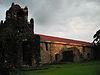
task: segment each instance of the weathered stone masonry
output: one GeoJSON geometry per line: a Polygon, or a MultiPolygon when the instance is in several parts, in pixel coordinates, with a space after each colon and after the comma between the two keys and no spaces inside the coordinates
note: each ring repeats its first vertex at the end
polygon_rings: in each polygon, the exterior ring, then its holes
{"type": "Polygon", "coordinates": [[[50,36],[43,35],[37,34],[35,34],[40,36],[41,43],[40,41],[40,52],[41,60],[41,64],[48,64],[53,63],[68,62],[78,62],[86,60],[90,60],[93,59],[93,50],[92,46],[93,46],[91,43],[79,41],[67,39],[61,38],[50,36]]]}

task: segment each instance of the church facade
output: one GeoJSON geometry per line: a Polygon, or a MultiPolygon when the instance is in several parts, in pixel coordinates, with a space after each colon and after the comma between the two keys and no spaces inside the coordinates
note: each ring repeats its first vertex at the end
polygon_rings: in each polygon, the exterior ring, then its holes
{"type": "Polygon", "coordinates": [[[1,63],[5,63],[16,66],[27,65],[31,65],[48,64],[56,63],[67,62],[78,62],[82,61],[89,60],[93,59],[93,45],[92,43],[80,41],[63,38],[56,37],[52,36],[48,36],[39,34],[34,34],[34,21],[32,18],[29,23],[28,20],[28,9],[27,7],[23,8],[22,9],[19,5],[12,3],[11,7],[6,12],[6,19],[3,23],[3,21],[1,21],[0,26],[0,59],[1,63]]]}

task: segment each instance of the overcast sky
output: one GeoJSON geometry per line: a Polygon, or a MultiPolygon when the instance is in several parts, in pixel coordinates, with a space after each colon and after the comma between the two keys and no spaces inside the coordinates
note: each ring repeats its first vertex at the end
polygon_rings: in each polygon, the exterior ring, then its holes
{"type": "Polygon", "coordinates": [[[41,34],[54,36],[66,38],[71,39],[85,41],[92,42],[93,40],[93,36],[100,27],[100,0],[0,0],[0,20],[4,20],[5,18],[5,14],[6,10],[10,7],[12,2],[16,3],[14,4],[18,4],[22,7],[23,7],[27,6],[29,9],[29,19],[32,18],[34,18],[35,22],[35,33],[37,33],[41,34]]]}

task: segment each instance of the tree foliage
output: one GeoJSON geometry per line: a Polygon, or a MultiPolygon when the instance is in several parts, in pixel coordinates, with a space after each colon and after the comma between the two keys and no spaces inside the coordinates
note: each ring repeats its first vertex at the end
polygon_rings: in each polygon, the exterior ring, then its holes
{"type": "Polygon", "coordinates": [[[100,60],[100,31],[99,29],[93,37],[94,39],[93,44],[94,42],[94,57],[96,60],[100,60]]]}
{"type": "Polygon", "coordinates": [[[93,43],[97,46],[99,46],[100,44],[100,31],[99,29],[93,37],[94,39],[93,43]]]}

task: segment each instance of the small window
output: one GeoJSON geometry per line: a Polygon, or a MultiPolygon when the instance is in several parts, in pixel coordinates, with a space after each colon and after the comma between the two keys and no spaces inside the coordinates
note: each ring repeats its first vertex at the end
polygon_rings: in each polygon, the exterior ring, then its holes
{"type": "Polygon", "coordinates": [[[67,47],[67,44],[61,44],[65,47],[67,47]]]}

